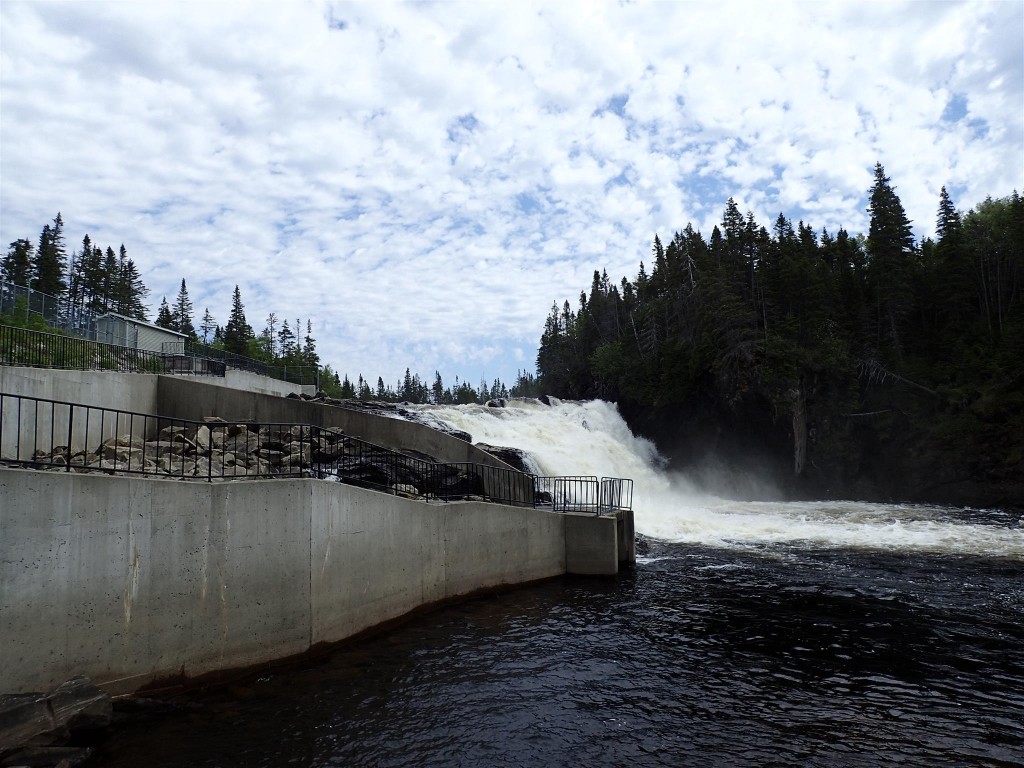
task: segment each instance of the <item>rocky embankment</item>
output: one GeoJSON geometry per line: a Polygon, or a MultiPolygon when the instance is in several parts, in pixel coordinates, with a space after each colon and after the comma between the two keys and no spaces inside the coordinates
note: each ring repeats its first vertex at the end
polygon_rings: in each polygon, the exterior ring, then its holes
{"type": "Polygon", "coordinates": [[[31,460],[41,468],[80,472],[134,472],[181,477],[217,477],[298,475],[316,465],[332,463],[345,454],[348,440],[342,430],[307,426],[269,427],[247,424],[230,424],[216,417],[208,417],[202,425],[170,425],[162,428],[154,439],[147,440],[130,434],[108,437],[94,449],[72,450],[61,444],[48,451],[37,450],[31,460]]]}
{"type": "Polygon", "coordinates": [[[468,466],[437,463],[433,457],[383,448],[349,436],[342,429],[302,425],[289,426],[228,423],[217,417],[208,417],[203,424],[168,425],[151,441],[127,434],[105,439],[93,450],[69,451],[68,446],[57,446],[50,451],[36,451],[31,464],[37,469],[80,472],[137,473],[181,479],[218,480],[313,477],[387,491],[412,498],[481,499],[484,489],[482,478],[468,466]]]}

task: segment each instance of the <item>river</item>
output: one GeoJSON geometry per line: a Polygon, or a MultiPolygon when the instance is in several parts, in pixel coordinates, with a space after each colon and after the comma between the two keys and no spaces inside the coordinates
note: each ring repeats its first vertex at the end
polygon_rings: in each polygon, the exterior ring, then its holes
{"type": "Polygon", "coordinates": [[[475,441],[518,447],[530,453],[540,474],[591,474],[635,479],[636,528],[653,542],[634,570],[615,579],[564,578],[470,601],[420,616],[380,636],[345,646],[314,663],[262,675],[226,688],[188,694],[181,712],[124,725],[100,745],[98,764],[116,766],[794,766],[1024,766],[1024,535],[1019,512],[912,505],[731,500],[774,497],[771,488],[725,470],[698,478],[673,477],[651,444],[632,436],[612,405],[597,403],[513,403],[507,408],[422,409],[425,416],[471,433],[475,441]]]}

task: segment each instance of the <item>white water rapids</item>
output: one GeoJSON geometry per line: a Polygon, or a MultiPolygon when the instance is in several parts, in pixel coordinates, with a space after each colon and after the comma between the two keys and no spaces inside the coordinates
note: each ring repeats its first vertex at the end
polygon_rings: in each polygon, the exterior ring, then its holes
{"type": "Polygon", "coordinates": [[[717,489],[718,496],[701,489],[686,477],[663,470],[665,463],[652,443],[632,434],[614,405],[602,401],[563,402],[548,406],[536,401],[512,400],[505,409],[480,406],[414,406],[426,421],[436,420],[469,433],[474,442],[517,448],[531,455],[539,475],[590,475],[633,479],[636,531],[664,541],[694,543],[722,547],[758,547],[771,544],[788,544],[812,548],[856,548],[1018,558],[1024,557],[1024,530],[1011,515],[995,510],[975,510],[926,505],[866,503],[853,501],[794,502],[729,500],[727,491],[717,489]]]}

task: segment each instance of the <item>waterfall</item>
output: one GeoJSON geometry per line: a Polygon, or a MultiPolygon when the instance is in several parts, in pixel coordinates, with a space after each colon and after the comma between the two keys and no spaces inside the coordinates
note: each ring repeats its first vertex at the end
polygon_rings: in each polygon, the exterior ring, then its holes
{"type": "Polygon", "coordinates": [[[881,504],[852,501],[793,502],[730,500],[728,488],[709,489],[706,478],[689,478],[669,470],[653,443],[632,434],[615,405],[601,401],[544,403],[534,400],[511,400],[504,409],[481,406],[413,406],[423,421],[444,424],[471,434],[473,441],[517,448],[529,454],[538,475],[592,475],[633,479],[636,531],[652,538],[720,547],[759,547],[779,545],[801,548],[855,548],[1024,558],[1024,534],[1019,517],[1007,511],[966,509],[914,504],[881,504]]]}

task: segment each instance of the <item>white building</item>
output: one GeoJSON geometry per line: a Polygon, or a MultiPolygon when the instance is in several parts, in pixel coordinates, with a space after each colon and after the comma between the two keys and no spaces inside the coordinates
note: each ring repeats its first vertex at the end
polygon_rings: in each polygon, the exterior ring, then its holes
{"type": "Polygon", "coordinates": [[[182,354],[184,350],[184,343],[187,338],[186,334],[160,327],[150,323],[131,318],[115,313],[108,313],[95,318],[95,340],[99,342],[160,353],[164,352],[182,354]]]}

